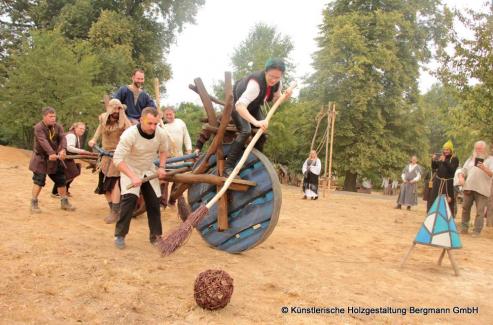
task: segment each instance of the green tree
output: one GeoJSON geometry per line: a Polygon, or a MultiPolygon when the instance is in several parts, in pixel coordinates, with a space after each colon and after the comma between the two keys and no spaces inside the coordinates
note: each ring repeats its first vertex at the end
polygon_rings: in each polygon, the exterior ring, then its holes
{"type": "Polygon", "coordinates": [[[287,63],[287,76],[294,67],[290,62],[289,57],[290,53],[293,49],[293,45],[289,36],[284,36],[278,32],[275,27],[261,23],[257,23],[253,28],[245,40],[244,39],[234,51],[231,59],[233,66],[233,74],[235,79],[239,79],[255,71],[263,70],[267,58],[274,57],[282,59],[287,63]]]}
{"type": "Polygon", "coordinates": [[[433,43],[439,51],[446,43],[446,35],[452,18],[446,8],[441,8],[439,0],[398,1],[394,0],[373,1],[353,0],[338,0],[329,4],[325,10],[318,40],[319,49],[314,56],[315,73],[309,78],[309,88],[305,92],[306,97],[318,100],[321,105],[335,100],[338,111],[334,147],[334,162],[339,175],[345,175],[344,189],[354,191],[357,177],[375,174],[385,175],[401,168],[411,154],[427,151],[426,133],[423,110],[417,105],[418,91],[419,64],[431,59],[431,50],[433,43]]]}
{"type": "MultiPolygon", "coordinates": [[[[10,30],[13,35],[9,37],[10,41],[2,41],[12,49],[18,49],[20,43],[17,39],[26,37],[33,30],[52,30],[57,29],[61,31],[65,37],[75,41],[88,40],[91,27],[99,18],[103,11],[112,11],[119,17],[117,21],[124,19],[133,27],[129,30],[131,42],[131,56],[134,64],[145,69],[149,80],[156,77],[164,81],[170,78],[170,68],[166,62],[166,55],[177,33],[181,31],[185,23],[192,23],[199,7],[204,4],[204,0],[153,0],[149,1],[107,0],[50,0],[28,1],[2,1],[0,5],[0,32],[2,36],[7,34],[10,30]]],[[[5,51],[2,63],[10,65],[12,63],[8,59],[12,51],[5,51]]]]}
{"type": "Polygon", "coordinates": [[[57,118],[68,127],[75,121],[83,121],[96,123],[95,117],[101,112],[100,95],[103,89],[93,85],[93,79],[98,74],[99,65],[94,56],[77,54],[77,49],[69,44],[59,32],[34,32],[30,42],[25,42],[21,52],[13,57],[16,63],[15,67],[9,71],[5,89],[0,96],[0,118],[2,138],[11,144],[27,148],[32,146],[32,128],[41,118],[40,112],[42,107],[51,106],[57,110],[57,118]]]}
{"type": "Polygon", "coordinates": [[[463,111],[457,112],[454,127],[457,131],[462,130],[469,130],[476,139],[482,138],[493,142],[493,114],[491,114],[493,105],[493,77],[491,70],[493,63],[493,4],[489,3],[488,11],[476,12],[469,10],[464,13],[457,12],[460,22],[470,29],[473,34],[472,38],[463,38],[456,36],[453,41],[454,51],[452,56],[443,50],[441,57],[443,65],[439,71],[439,75],[444,84],[455,89],[463,111]]]}

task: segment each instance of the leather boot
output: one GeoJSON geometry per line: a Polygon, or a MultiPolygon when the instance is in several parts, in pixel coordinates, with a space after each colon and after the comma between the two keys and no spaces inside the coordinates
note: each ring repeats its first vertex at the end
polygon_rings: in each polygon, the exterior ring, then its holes
{"type": "Polygon", "coordinates": [[[120,210],[120,203],[113,203],[112,206],[110,215],[106,217],[104,221],[108,224],[111,224],[117,222],[119,218],[120,210]]]}
{"type": "Polygon", "coordinates": [[[30,207],[31,213],[40,213],[42,212],[38,205],[38,199],[31,199],[31,209],[30,207]]]}
{"type": "Polygon", "coordinates": [[[70,204],[67,197],[65,197],[61,199],[61,209],[63,210],[70,211],[74,211],[76,208],[70,204]]]}

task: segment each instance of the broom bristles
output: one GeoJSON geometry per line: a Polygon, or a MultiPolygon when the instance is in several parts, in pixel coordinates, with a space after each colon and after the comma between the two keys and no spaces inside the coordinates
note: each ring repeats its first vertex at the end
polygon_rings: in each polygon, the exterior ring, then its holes
{"type": "Polygon", "coordinates": [[[203,203],[199,208],[190,214],[186,221],[181,224],[177,229],[173,231],[162,240],[158,242],[157,246],[159,250],[163,256],[168,256],[171,254],[183,245],[189,237],[194,227],[196,227],[201,220],[208,214],[208,209],[203,203]]]}

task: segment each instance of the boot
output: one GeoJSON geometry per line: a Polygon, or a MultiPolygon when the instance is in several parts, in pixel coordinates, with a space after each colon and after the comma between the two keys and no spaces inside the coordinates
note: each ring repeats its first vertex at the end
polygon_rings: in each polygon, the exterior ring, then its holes
{"type": "Polygon", "coordinates": [[[65,197],[61,199],[61,209],[63,210],[70,211],[74,211],[76,208],[70,204],[67,197],[65,197]]]}
{"type": "Polygon", "coordinates": [[[112,204],[111,213],[104,219],[105,223],[110,224],[117,222],[119,218],[120,210],[120,203],[114,203],[112,204]]]}
{"type": "Polygon", "coordinates": [[[42,212],[38,205],[38,199],[31,199],[31,209],[30,207],[31,213],[35,213],[37,214],[42,212]]]}
{"type": "Polygon", "coordinates": [[[109,220],[111,218],[112,208],[113,203],[111,202],[107,202],[109,207],[109,213],[106,217],[105,216],[103,220],[106,222],[106,220],[109,220]]]}
{"type": "Polygon", "coordinates": [[[229,152],[226,159],[224,169],[224,177],[228,177],[231,173],[239,160],[240,160],[243,153],[243,144],[238,142],[239,141],[234,141],[232,144],[229,152]]]}

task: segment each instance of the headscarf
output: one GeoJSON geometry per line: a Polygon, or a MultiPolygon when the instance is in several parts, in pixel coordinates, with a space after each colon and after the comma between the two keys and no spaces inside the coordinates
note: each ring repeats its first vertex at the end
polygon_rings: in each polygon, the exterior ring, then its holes
{"type": "Polygon", "coordinates": [[[118,99],[114,98],[109,101],[107,106],[106,107],[106,112],[107,113],[103,114],[102,121],[104,127],[107,123],[109,116],[114,113],[119,113],[118,126],[120,129],[124,129],[131,125],[125,113],[126,105],[123,105],[118,99]],[[118,109],[118,108],[122,108],[123,109],[118,109]]]}
{"type": "Polygon", "coordinates": [[[444,144],[442,149],[449,149],[452,155],[454,152],[454,148],[453,144],[451,140],[449,140],[444,144]]]}

